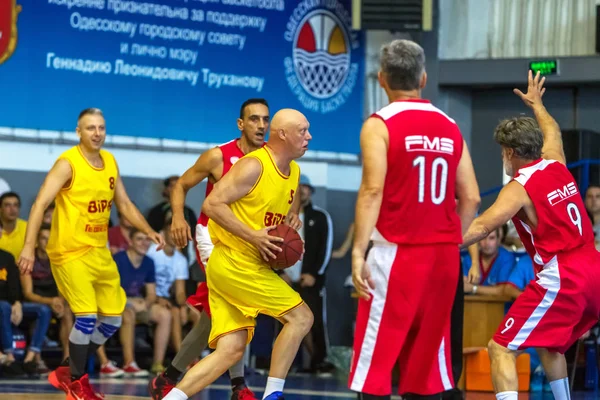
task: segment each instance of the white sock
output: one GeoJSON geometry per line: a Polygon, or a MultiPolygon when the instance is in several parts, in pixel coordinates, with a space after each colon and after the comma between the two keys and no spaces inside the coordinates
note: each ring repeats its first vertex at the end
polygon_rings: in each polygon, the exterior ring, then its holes
{"type": "Polygon", "coordinates": [[[180,390],[176,388],[174,388],[167,394],[168,395],[162,399],[165,400],[186,400],[189,398],[188,397],[185,393],[180,390]]]}
{"type": "Polygon", "coordinates": [[[274,378],[272,377],[268,377],[267,383],[263,397],[263,400],[268,396],[273,393],[276,392],[283,392],[284,385],[285,383],[285,379],[274,378]]]}
{"type": "Polygon", "coordinates": [[[230,379],[238,378],[240,377],[244,377],[244,361],[242,358],[241,360],[231,367],[229,370],[230,379]]]}
{"type": "Polygon", "coordinates": [[[568,378],[564,378],[550,382],[549,381],[555,400],[569,400],[571,399],[569,387],[568,378]]]}
{"type": "Polygon", "coordinates": [[[518,392],[516,391],[504,391],[506,392],[501,392],[496,394],[496,396],[497,400],[517,400],[518,398],[518,392]]]}

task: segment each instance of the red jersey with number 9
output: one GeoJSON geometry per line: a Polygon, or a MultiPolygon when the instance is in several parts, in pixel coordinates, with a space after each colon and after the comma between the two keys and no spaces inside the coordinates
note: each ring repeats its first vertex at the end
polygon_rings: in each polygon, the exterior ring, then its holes
{"type": "Polygon", "coordinates": [[[395,101],[373,115],[384,120],[389,134],[389,145],[387,157],[387,171],[381,208],[375,231],[372,240],[404,244],[462,243],[461,222],[456,210],[455,190],[456,174],[463,148],[463,139],[456,122],[426,100],[395,101]]]}
{"type": "Polygon", "coordinates": [[[531,199],[537,215],[538,222],[535,230],[515,216],[512,220],[524,246],[531,257],[538,272],[556,256],[587,246],[594,247],[594,236],[591,222],[588,216],[580,193],[574,178],[565,165],[555,160],[539,159],[519,169],[515,175],[514,180],[522,185],[531,199]]]}

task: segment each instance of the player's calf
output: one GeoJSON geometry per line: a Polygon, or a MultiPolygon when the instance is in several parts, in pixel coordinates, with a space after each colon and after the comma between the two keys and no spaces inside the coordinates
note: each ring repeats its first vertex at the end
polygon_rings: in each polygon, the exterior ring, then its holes
{"type": "Polygon", "coordinates": [[[497,400],[517,400],[518,396],[518,377],[516,363],[517,352],[509,349],[497,343],[491,339],[488,344],[488,351],[491,362],[491,369],[492,379],[496,394],[497,400]]]}

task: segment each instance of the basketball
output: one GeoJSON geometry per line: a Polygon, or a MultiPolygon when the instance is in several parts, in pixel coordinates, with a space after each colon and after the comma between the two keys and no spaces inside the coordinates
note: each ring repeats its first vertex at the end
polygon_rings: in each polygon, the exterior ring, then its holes
{"type": "Polygon", "coordinates": [[[281,224],[269,231],[269,235],[281,237],[285,241],[276,243],[275,244],[280,247],[282,251],[274,254],[278,257],[269,261],[269,263],[272,268],[280,270],[290,267],[300,260],[303,252],[303,242],[298,232],[286,224],[281,224]]]}

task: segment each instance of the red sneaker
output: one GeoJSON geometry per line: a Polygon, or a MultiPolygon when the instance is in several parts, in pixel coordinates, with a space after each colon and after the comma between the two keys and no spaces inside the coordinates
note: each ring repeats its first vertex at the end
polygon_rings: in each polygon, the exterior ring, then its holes
{"type": "Polygon", "coordinates": [[[48,376],[48,380],[51,385],[57,389],[61,390],[66,393],[68,393],[71,382],[71,375],[69,366],[59,366],[56,370],[52,371],[48,376]]]}
{"type": "Polygon", "coordinates": [[[153,400],[160,400],[164,398],[175,386],[176,382],[164,376],[164,374],[160,374],[151,380],[148,385],[149,394],[153,400]]]}
{"type": "Polygon", "coordinates": [[[88,375],[86,374],[78,380],[71,382],[67,396],[67,400],[98,400],[103,399],[103,397],[99,397],[94,391],[90,385],[88,375]]]}
{"type": "Polygon", "coordinates": [[[248,387],[244,387],[243,389],[239,390],[237,390],[232,393],[231,400],[256,400],[256,398],[254,394],[248,387]]]}

